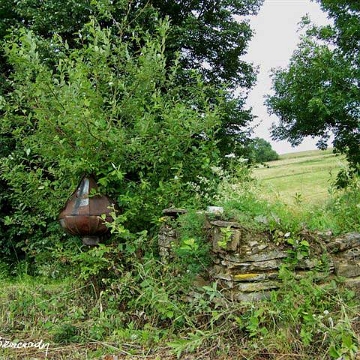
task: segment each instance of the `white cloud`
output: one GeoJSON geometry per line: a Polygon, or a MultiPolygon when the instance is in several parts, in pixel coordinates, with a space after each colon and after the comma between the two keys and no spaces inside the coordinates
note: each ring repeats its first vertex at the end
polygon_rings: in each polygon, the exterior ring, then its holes
{"type": "Polygon", "coordinates": [[[254,125],[262,121],[255,129],[255,136],[261,137],[270,142],[277,153],[283,153],[315,149],[316,140],[311,139],[307,139],[298,147],[294,149],[288,142],[275,142],[270,139],[269,128],[273,122],[277,121],[277,117],[268,115],[266,108],[263,104],[265,94],[269,94],[271,90],[270,72],[271,68],[287,66],[289,60],[299,41],[300,33],[298,32],[300,19],[308,13],[311,20],[319,25],[325,24],[329,22],[325,13],[322,12],[318,3],[307,0],[265,0],[265,1],[258,15],[251,18],[250,22],[251,26],[256,32],[249,46],[248,53],[243,59],[260,66],[260,72],[258,76],[258,82],[254,89],[249,93],[248,106],[253,107],[253,113],[259,117],[254,125]]]}

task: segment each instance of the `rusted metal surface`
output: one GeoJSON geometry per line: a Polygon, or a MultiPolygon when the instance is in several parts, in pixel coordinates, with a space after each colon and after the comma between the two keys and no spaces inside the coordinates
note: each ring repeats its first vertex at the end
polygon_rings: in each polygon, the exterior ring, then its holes
{"type": "Polygon", "coordinates": [[[111,222],[112,220],[110,213],[114,207],[114,202],[106,196],[97,194],[98,190],[97,184],[93,177],[89,176],[84,176],[76,190],[69,198],[59,216],[59,220],[62,227],[69,233],[73,235],[81,236],[84,244],[87,245],[96,245],[99,241],[101,236],[105,235],[109,230],[104,221],[100,216],[104,214],[106,215],[106,221],[111,222]]]}

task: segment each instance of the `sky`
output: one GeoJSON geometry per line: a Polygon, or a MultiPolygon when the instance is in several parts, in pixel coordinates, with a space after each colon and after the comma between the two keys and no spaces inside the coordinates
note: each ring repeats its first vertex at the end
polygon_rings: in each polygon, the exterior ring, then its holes
{"type": "Polygon", "coordinates": [[[255,30],[255,34],[249,45],[247,55],[242,59],[252,62],[260,67],[257,84],[250,93],[247,104],[253,108],[253,113],[258,117],[252,125],[256,125],[253,135],[263,138],[271,143],[274,150],[279,154],[316,149],[316,140],[309,138],[305,139],[301,145],[294,148],[286,141],[276,141],[271,140],[269,129],[272,123],[278,121],[277,117],[273,115],[270,117],[264,104],[264,96],[271,93],[271,85],[270,72],[271,68],[282,67],[286,67],[292,54],[300,40],[299,23],[302,17],[308,14],[310,18],[315,24],[322,25],[329,22],[324,12],[322,12],[318,3],[308,0],[266,0],[257,16],[252,17],[250,21],[251,27],[255,30]]]}

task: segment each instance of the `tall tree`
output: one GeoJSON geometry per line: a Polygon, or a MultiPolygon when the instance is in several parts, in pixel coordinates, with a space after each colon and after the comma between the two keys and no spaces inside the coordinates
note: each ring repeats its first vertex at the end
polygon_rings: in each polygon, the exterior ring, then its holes
{"type": "Polygon", "coordinates": [[[279,155],[277,153],[272,147],[270,143],[264,139],[258,137],[254,137],[256,138],[252,139],[249,145],[249,161],[252,163],[262,163],[270,161],[278,160],[279,159],[279,155]]]}
{"type": "MultiPolygon", "coordinates": [[[[51,38],[53,34],[57,34],[67,41],[70,47],[77,46],[77,33],[89,19],[90,16],[95,16],[103,26],[119,28],[125,21],[151,32],[156,31],[155,11],[161,17],[169,17],[172,27],[166,42],[166,57],[169,64],[180,54],[182,73],[177,77],[184,85],[193,78],[187,74],[195,69],[201,72],[204,80],[218,88],[225,86],[227,90],[221,95],[227,99],[222,120],[222,130],[218,133],[219,145],[223,152],[234,152],[236,144],[246,141],[248,123],[252,120],[251,112],[245,109],[245,99],[248,91],[255,82],[256,75],[252,65],[241,60],[241,56],[245,54],[252,32],[246,17],[256,14],[264,0],[218,0],[214,1],[186,0],[169,0],[165,1],[155,0],[126,0],[115,2],[104,0],[49,0],[40,2],[36,0],[2,0],[0,6],[0,37],[4,35],[9,26],[25,26],[45,38],[51,38]],[[239,95],[234,95],[234,88],[241,88],[239,95]]],[[[210,100],[216,102],[219,93],[209,94],[210,100]]],[[[51,52],[51,48],[42,50],[51,52]]],[[[49,54],[50,59],[55,54],[49,54]]]]}
{"type": "Polygon", "coordinates": [[[304,19],[303,23],[307,28],[306,34],[291,58],[289,66],[285,69],[278,69],[273,72],[273,89],[275,94],[267,97],[267,105],[270,113],[276,114],[280,118],[280,123],[272,129],[273,138],[281,140],[287,139],[294,145],[301,143],[305,136],[320,137],[318,148],[324,148],[330,136],[334,136],[333,146],[335,150],[346,155],[354,171],[359,171],[360,161],[360,2],[349,0],[317,0],[320,4],[322,9],[327,12],[332,21],[332,25],[318,27],[311,25],[308,19],[304,19]]]}

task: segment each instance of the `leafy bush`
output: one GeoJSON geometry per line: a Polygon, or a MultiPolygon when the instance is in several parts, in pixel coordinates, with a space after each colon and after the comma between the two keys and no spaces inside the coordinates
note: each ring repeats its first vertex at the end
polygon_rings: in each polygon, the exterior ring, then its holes
{"type": "MultiPolygon", "coordinates": [[[[135,231],[147,228],[163,208],[202,201],[197,192],[208,194],[208,182],[217,178],[210,168],[218,159],[214,136],[219,124],[219,111],[206,98],[206,87],[194,71],[191,84],[185,88],[174,84],[179,69],[176,61],[168,68],[164,57],[166,35],[169,25],[166,21],[157,22],[157,37],[132,29],[133,37],[129,39],[100,26],[93,20],[79,33],[79,49],[69,49],[66,42],[56,35],[49,41],[57,60],[51,67],[38,49],[46,41],[25,30],[13,35],[6,48],[6,54],[14,69],[11,79],[12,90],[2,101],[4,114],[0,132],[11,136],[16,145],[8,155],[1,158],[1,176],[8,189],[12,211],[5,220],[5,225],[21,230],[21,247],[28,251],[28,242],[39,247],[49,246],[60,239],[60,230],[47,227],[54,220],[82,174],[92,174],[97,178],[101,191],[111,196],[123,210],[127,225],[135,231]]],[[[12,239],[19,244],[19,238],[13,234],[12,239]]]]}
{"type": "Polygon", "coordinates": [[[262,163],[277,160],[279,159],[279,155],[277,153],[272,147],[270,143],[264,139],[256,137],[257,138],[252,139],[252,140],[249,145],[247,151],[249,151],[249,155],[251,163],[262,163]]]}

